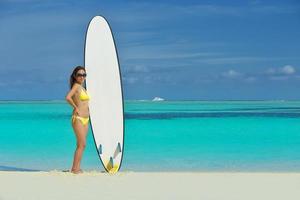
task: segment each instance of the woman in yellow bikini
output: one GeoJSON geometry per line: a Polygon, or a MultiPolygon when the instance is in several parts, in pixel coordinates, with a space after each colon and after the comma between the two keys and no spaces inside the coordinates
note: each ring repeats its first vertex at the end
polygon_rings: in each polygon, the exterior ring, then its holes
{"type": "Polygon", "coordinates": [[[84,67],[78,65],[73,71],[70,77],[70,90],[66,96],[66,101],[74,108],[73,113],[71,119],[73,128],[76,136],[77,142],[77,146],[74,155],[73,165],[71,171],[73,173],[77,174],[83,172],[80,168],[80,164],[82,157],[86,144],[86,138],[88,130],[89,114],[88,101],[90,98],[87,92],[83,86],[86,75],[87,75],[84,67]]]}

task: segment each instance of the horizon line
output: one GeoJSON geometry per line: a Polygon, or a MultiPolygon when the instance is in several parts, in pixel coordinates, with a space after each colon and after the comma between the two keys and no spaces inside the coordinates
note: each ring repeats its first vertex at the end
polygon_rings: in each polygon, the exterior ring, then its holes
{"type": "MultiPolygon", "coordinates": [[[[174,101],[300,101],[300,99],[173,99],[157,101],[153,101],[153,99],[124,99],[124,101],[148,101],[155,102],[174,101]]],[[[24,99],[0,99],[0,102],[6,102],[10,101],[13,102],[13,101],[17,102],[22,101],[26,102],[30,101],[34,102],[41,101],[60,102],[64,102],[68,103],[63,99],[24,99]]]]}

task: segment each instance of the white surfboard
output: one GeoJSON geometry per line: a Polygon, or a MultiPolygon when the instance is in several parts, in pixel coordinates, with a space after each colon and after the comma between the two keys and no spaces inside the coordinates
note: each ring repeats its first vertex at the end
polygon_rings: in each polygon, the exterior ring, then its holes
{"type": "Polygon", "coordinates": [[[106,19],[101,16],[95,16],[89,23],[86,35],[85,48],[85,67],[87,75],[86,82],[86,88],[91,97],[89,103],[90,119],[90,123],[95,143],[99,157],[106,171],[113,174],[119,170],[122,162],[124,141],[124,111],[122,87],[121,76],[117,52],[112,32],[106,19]]]}

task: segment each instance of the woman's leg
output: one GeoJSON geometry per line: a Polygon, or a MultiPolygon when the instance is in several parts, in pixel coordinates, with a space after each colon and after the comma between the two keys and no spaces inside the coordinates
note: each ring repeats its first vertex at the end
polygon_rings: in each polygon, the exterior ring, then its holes
{"type": "Polygon", "coordinates": [[[77,145],[76,149],[74,153],[74,157],[73,164],[71,171],[75,172],[80,170],[80,163],[82,158],[83,152],[85,148],[86,144],[86,137],[87,133],[88,125],[83,125],[80,120],[77,119],[76,118],[72,124],[76,137],[77,141],[77,145]]]}

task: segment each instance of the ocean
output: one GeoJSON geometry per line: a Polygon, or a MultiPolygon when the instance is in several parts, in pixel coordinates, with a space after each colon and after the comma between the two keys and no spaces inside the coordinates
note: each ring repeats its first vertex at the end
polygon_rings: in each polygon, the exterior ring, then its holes
{"type": "MultiPolygon", "coordinates": [[[[208,171],[267,172],[300,172],[300,101],[150,101],[125,101],[125,141],[123,162],[121,166],[121,171],[208,171]]],[[[44,171],[57,170],[66,170],[71,168],[76,142],[70,120],[72,107],[64,101],[0,101],[0,170],[40,170],[44,171]]],[[[81,164],[83,170],[104,170],[96,152],[91,130],[89,129],[86,147],[81,164]]]]}

